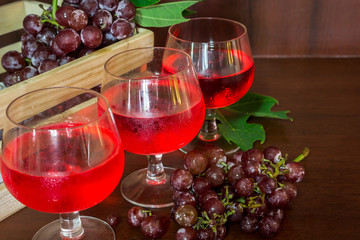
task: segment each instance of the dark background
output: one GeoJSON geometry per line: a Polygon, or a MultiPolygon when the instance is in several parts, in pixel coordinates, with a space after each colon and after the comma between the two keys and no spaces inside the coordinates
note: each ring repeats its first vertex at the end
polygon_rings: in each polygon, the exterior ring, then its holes
{"type": "MultiPolygon", "coordinates": [[[[360,0],[314,0],[203,0],[190,8],[198,12],[190,17],[206,16],[207,17],[220,17],[227,18],[241,22],[247,26],[252,47],[255,57],[281,57],[292,56],[301,57],[356,56],[360,56],[360,29],[358,26],[360,22],[360,0]]],[[[167,28],[150,29],[155,32],[155,46],[162,46],[165,44],[167,28]]],[[[11,2],[11,0],[0,0],[0,5],[11,2]]],[[[172,2],[175,0],[162,0],[161,3],[172,2]]],[[[40,0],[44,2],[51,2],[51,0],[40,0]]],[[[3,43],[6,40],[1,39],[3,43]]]]}

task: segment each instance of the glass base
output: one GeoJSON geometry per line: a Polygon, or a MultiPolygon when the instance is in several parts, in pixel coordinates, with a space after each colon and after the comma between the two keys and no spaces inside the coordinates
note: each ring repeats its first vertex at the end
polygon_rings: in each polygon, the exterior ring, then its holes
{"type": "Polygon", "coordinates": [[[141,169],[130,174],[123,179],[120,187],[123,197],[129,202],[135,205],[147,208],[160,208],[172,206],[174,204],[172,199],[173,193],[172,188],[170,184],[170,177],[175,169],[166,167],[164,169],[166,175],[166,179],[163,183],[159,184],[153,184],[149,183],[146,179],[147,173],[147,169],[141,169]]]}
{"type": "MultiPolygon", "coordinates": [[[[82,226],[84,230],[84,234],[76,240],[115,240],[116,236],[114,231],[111,226],[104,221],[93,217],[87,216],[80,216],[82,226]]],[[[62,238],[60,234],[60,219],[48,224],[41,228],[35,235],[31,240],[72,240],[67,238],[62,238]]]]}
{"type": "Polygon", "coordinates": [[[186,154],[188,152],[197,149],[195,150],[200,150],[209,146],[216,146],[224,150],[224,151],[227,156],[231,156],[240,149],[237,145],[233,144],[229,144],[225,138],[220,135],[216,140],[210,141],[206,141],[202,140],[198,137],[194,138],[190,143],[180,149],[180,151],[186,154]]]}

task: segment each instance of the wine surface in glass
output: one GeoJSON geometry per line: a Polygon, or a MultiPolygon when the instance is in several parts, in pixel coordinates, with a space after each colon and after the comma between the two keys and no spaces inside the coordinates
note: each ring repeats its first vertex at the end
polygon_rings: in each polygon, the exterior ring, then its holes
{"type": "MultiPolygon", "coordinates": [[[[72,130],[72,138],[68,138],[65,124],[49,125],[51,129],[58,128],[63,130],[56,129],[54,137],[46,131],[31,132],[25,133],[12,140],[4,146],[3,154],[2,175],[8,189],[14,197],[27,206],[39,211],[54,213],[64,213],[83,210],[93,206],[105,199],[115,188],[119,182],[122,175],[124,163],[124,157],[121,144],[115,134],[108,129],[101,127],[90,126],[76,130],[72,130]],[[34,138],[38,139],[38,146],[33,146],[34,138]],[[87,147],[91,150],[89,155],[86,149],[87,147]],[[98,140],[101,135],[101,141],[98,140]]],[[[72,122],[71,127],[75,126],[72,122]]]]}
{"type": "MultiPolygon", "coordinates": [[[[221,49],[219,50],[210,51],[207,53],[208,63],[204,65],[199,63],[196,67],[200,86],[203,93],[206,108],[222,108],[230,105],[241,99],[249,90],[253,82],[254,74],[254,64],[252,59],[242,51],[221,49]]],[[[193,57],[195,66],[202,55],[195,55],[193,57]]]]}
{"type": "MultiPolygon", "coordinates": [[[[143,90],[151,93],[146,95],[147,99],[142,99],[146,96],[131,100],[127,98],[134,95],[126,89],[129,88],[139,89],[135,85],[140,83],[135,81],[131,83],[121,83],[104,90],[103,95],[108,98],[110,103],[117,126],[121,135],[125,150],[136,154],[153,155],[167,153],[176,150],[190,142],[197,134],[203,122],[203,118],[205,110],[203,100],[199,91],[195,91],[190,86],[187,93],[190,99],[187,103],[181,102],[181,93],[177,96],[169,93],[172,90],[167,86],[161,84],[167,84],[166,81],[155,84],[149,84],[143,85],[143,90]],[[142,104],[130,104],[133,101],[142,101],[142,104]],[[169,100],[169,95],[175,97],[169,100]],[[151,102],[157,102],[153,105],[151,102]]],[[[181,89],[173,90],[180,92],[185,89],[181,89]]]]}

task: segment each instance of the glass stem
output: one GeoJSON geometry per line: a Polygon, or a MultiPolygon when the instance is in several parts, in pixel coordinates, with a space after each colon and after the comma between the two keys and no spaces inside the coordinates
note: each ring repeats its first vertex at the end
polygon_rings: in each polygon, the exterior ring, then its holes
{"type": "Polygon", "coordinates": [[[214,141],[218,139],[220,135],[219,136],[216,120],[216,109],[206,109],[205,112],[205,119],[199,134],[199,138],[204,141],[214,141]]]}
{"type": "Polygon", "coordinates": [[[147,155],[148,162],[147,177],[147,183],[153,185],[157,185],[162,184],[166,182],[166,176],[162,162],[162,154],[157,154],[159,155],[147,155]]]}
{"type": "Polygon", "coordinates": [[[71,213],[61,213],[60,216],[60,225],[61,231],[60,233],[63,239],[81,239],[82,236],[84,232],[84,230],[82,227],[79,212],[73,212],[71,213]]]}

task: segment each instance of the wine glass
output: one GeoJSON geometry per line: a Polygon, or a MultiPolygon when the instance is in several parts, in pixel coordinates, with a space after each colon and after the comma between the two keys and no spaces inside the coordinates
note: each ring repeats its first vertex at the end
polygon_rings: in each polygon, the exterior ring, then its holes
{"type": "Polygon", "coordinates": [[[115,240],[115,234],[110,225],[99,219],[88,216],[79,216],[79,211],[92,207],[106,198],[117,186],[123,173],[124,163],[124,150],[107,99],[95,91],[78,88],[64,87],[53,87],[36,90],[25,94],[12,101],[6,109],[6,118],[4,125],[1,165],[1,173],[5,184],[12,195],[26,206],[39,211],[51,213],[60,213],[60,219],[46,225],[35,234],[32,240],[83,239],[100,239],[115,240]]]}
{"type": "Polygon", "coordinates": [[[172,197],[173,193],[169,182],[169,178],[174,169],[163,166],[161,155],[174,151],[187,144],[196,136],[204,120],[205,108],[201,90],[189,55],[179,50],[157,47],[149,47],[129,50],[118,54],[110,58],[105,64],[105,77],[102,84],[101,92],[109,101],[120,133],[123,139],[124,149],[129,152],[147,156],[148,162],[148,167],[134,172],[121,181],[121,193],[125,199],[135,205],[153,208],[159,208],[173,205],[172,197]]]}
{"type": "Polygon", "coordinates": [[[191,56],[199,81],[203,93],[206,109],[206,114],[204,123],[198,136],[189,144],[181,149],[184,153],[196,148],[200,149],[210,145],[219,147],[223,149],[227,155],[231,155],[239,149],[236,145],[228,142],[219,134],[216,119],[216,109],[225,107],[234,103],[243,97],[248,91],[252,84],[254,76],[254,64],[246,27],[242,24],[232,20],[217,18],[204,17],[200,18],[193,18],[188,21],[171,26],[168,31],[166,46],[172,48],[183,50],[191,56]]]}

